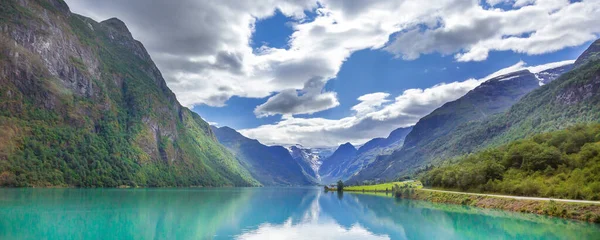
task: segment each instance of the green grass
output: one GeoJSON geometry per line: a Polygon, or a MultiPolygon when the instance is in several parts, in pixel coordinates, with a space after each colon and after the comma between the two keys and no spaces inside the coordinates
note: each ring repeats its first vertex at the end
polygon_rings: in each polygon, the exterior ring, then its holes
{"type": "Polygon", "coordinates": [[[392,191],[392,186],[397,185],[401,187],[404,186],[408,186],[419,189],[423,187],[420,181],[404,181],[402,182],[391,182],[374,185],[368,185],[350,186],[344,187],[344,191],[362,191],[377,192],[392,191]]]}
{"type": "Polygon", "coordinates": [[[600,123],[584,125],[577,125],[563,130],[539,134],[529,138],[512,142],[506,145],[494,148],[489,148],[481,152],[467,155],[457,158],[455,162],[435,167],[421,174],[418,178],[427,186],[446,189],[456,189],[461,191],[493,193],[526,196],[594,200],[600,200],[600,123]]]}

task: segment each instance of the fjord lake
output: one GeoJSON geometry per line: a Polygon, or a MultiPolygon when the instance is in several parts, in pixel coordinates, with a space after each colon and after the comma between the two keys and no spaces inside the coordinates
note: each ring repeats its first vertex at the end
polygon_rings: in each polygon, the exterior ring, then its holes
{"type": "Polygon", "coordinates": [[[137,189],[0,189],[0,239],[312,239],[519,239],[598,239],[600,235],[600,225],[541,216],[410,200],[400,200],[384,194],[372,194],[325,192],[321,188],[307,187],[303,188],[207,188],[137,189]]]}

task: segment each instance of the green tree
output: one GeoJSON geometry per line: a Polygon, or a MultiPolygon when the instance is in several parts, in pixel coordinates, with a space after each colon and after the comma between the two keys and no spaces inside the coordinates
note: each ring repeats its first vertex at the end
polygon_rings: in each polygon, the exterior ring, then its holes
{"type": "Polygon", "coordinates": [[[337,183],[337,191],[339,192],[343,191],[344,185],[344,184],[340,179],[337,183]]]}
{"type": "Polygon", "coordinates": [[[515,141],[503,146],[484,150],[480,152],[463,156],[453,160],[451,164],[445,164],[431,168],[421,173],[419,177],[425,185],[474,192],[488,192],[519,195],[561,198],[599,200],[600,196],[600,134],[600,124],[595,123],[588,125],[578,125],[563,130],[535,135],[528,139],[515,141]]]}

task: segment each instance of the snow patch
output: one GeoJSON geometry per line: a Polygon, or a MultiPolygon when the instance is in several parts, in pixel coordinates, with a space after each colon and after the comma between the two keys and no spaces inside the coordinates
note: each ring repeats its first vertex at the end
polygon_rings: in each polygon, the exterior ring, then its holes
{"type": "Polygon", "coordinates": [[[501,79],[499,80],[500,82],[503,81],[507,81],[513,79],[518,78],[524,75],[516,75],[518,76],[513,76],[506,78],[501,79]]]}
{"type": "Polygon", "coordinates": [[[540,73],[547,70],[557,68],[571,64],[572,64],[576,61],[574,60],[564,60],[566,61],[555,62],[529,67],[526,68],[526,69],[535,74],[540,73]]]}

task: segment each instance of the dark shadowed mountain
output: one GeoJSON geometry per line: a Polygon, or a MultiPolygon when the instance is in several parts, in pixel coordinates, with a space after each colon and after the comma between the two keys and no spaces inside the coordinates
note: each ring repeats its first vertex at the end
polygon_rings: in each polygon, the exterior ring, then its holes
{"type": "MultiPolygon", "coordinates": [[[[455,142],[465,131],[466,126],[492,118],[497,115],[502,114],[527,94],[541,86],[544,82],[548,85],[556,85],[551,82],[572,67],[568,65],[534,74],[526,70],[511,73],[488,80],[469,92],[464,96],[454,101],[445,104],[428,115],[419,120],[405,140],[403,147],[387,157],[381,157],[363,170],[349,181],[358,182],[365,180],[382,179],[392,179],[401,175],[410,173],[418,168],[435,161],[452,157],[459,153],[470,152],[473,148],[468,150],[459,144],[451,146],[447,144],[455,142]]],[[[474,141],[474,145],[478,144],[475,139],[464,139],[474,141]]]]}
{"type": "Polygon", "coordinates": [[[361,146],[354,155],[349,155],[344,159],[336,159],[336,161],[328,161],[328,166],[319,170],[325,183],[340,180],[345,181],[371,163],[377,158],[383,155],[388,155],[402,146],[405,138],[412,129],[412,127],[408,127],[406,128],[399,128],[395,130],[386,138],[376,138],[369,141],[361,146]]]}
{"type": "Polygon", "coordinates": [[[345,165],[349,161],[356,155],[357,149],[350,143],[346,143],[339,146],[335,152],[330,156],[324,160],[320,168],[319,167],[319,172],[321,176],[321,182],[327,184],[340,180],[341,179],[334,179],[335,176],[339,176],[343,169],[337,168],[337,166],[345,165]]]}
{"type": "Polygon", "coordinates": [[[69,8],[62,0],[35,1],[23,0],[19,1],[3,0],[0,4],[0,173],[0,186],[65,186],[88,187],[147,186],[249,186],[258,184],[242,166],[215,138],[209,126],[200,116],[179,104],[142,44],[133,38],[125,24],[118,19],[113,18],[100,22],[70,12],[69,8]]]}
{"type": "Polygon", "coordinates": [[[286,148],[279,146],[267,146],[262,144],[257,140],[247,138],[236,131],[228,127],[221,127],[219,128],[212,126],[213,131],[220,143],[227,147],[238,159],[246,169],[250,172],[252,176],[264,185],[270,186],[277,185],[309,185],[313,183],[303,174],[303,169],[299,166],[297,161],[292,157],[286,148]]]}

